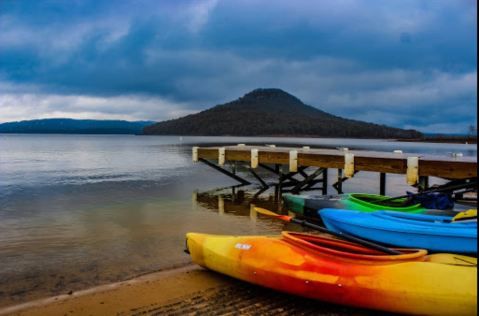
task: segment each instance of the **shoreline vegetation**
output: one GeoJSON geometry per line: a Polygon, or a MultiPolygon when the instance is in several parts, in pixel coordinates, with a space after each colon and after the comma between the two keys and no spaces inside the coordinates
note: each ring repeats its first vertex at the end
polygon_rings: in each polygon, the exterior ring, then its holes
{"type": "Polygon", "coordinates": [[[420,142],[441,143],[447,143],[470,144],[477,144],[477,136],[456,136],[442,135],[438,135],[436,136],[425,136],[420,138],[410,139],[397,139],[397,141],[404,142],[420,142]]]}
{"type": "Polygon", "coordinates": [[[49,119],[43,119],[14,122],[9,122],[0,124],[0,133],[10,134],[14,133],[23,134],[83,134],[87,135],[96,134],[141,134],[144,127],[153,124],[153,121],[135,121],[113,120],[97,120],[58,118],[53,118],[49,119]]]}

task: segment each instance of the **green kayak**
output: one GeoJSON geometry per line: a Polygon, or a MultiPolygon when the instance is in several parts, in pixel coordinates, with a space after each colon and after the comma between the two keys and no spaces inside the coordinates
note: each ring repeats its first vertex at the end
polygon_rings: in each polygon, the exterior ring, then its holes
{"type": "Polygon", "coordinates": [[[381,195],[361,193],[350,193],[338,195],[303,195],[283,194],[283,199],[287,210],[297,213],[306,217],[319,218],[318,210],[325,208],[331,208],[352,210],[356,210],[366,212],[372,212],[380,210],[390,210],[411,213],[443,215],[451,214],[456,214],[457,210],[438,210],[426,209],[419,204],[407,205],[407,199],[398,199],[381,203],[382,200],[390,199],[390,197],[381,195]]]}

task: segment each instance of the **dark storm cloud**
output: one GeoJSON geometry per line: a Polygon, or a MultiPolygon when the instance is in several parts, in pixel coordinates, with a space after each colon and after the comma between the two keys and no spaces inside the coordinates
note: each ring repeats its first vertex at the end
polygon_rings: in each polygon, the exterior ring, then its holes
{"type": "MultiPolygon", "coordinates": [[[[39,1],[7,1],[0,3],[0,88],[9,89],[8,102],[0,98],[0,106],[12,110],[16,101],[21,108],[21,94],[43,94],[45,101],[57,96],[104,98],[97,112],[103,115],[122,112],[127,117],[149,119],[164,119],[173,115],[202,109],[235,98],[256,87],[279,87],[297,96],[307,103],[339,115],[372,121],[380,120],[392,125],[422,128],[442,124],[451,131],[463,129],[476,120],[477,91],[475,86],[476,70],[476,3],[472,1],[351,1],[329,2],[293,1],[121,1],[117,2],[81,1],[75,2],[39,1]],[[134,111],[144,98],[168,105],[168,111],[155,111],[151,105],[144,111],[134,111]],[[120,107],[110,100],[123,96],[133,103],[120,107]]],[[[72,109],[67,98],[59,104],[54,102],[37,113],[70,113],[72,109]]],[[[94,108],[82,113],[95,115],[94,108]]]]}

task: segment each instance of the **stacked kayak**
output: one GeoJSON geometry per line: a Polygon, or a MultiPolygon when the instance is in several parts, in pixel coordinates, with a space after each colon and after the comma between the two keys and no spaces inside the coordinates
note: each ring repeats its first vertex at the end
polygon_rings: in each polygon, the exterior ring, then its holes
{"type": "Polygon", "coordinates": [[[443,214],[454,215],[457,211],[468,208],[458,205],[457,210],[437,210],[427,209],[421,206],[421,204],[407,205],[406,198],[392,200],[382,203],[383,200],[390,199],[390,197],[381,195],[360,193],[348,193],[350,194],[332,195],[305,195],[283,194],[283,198],[285,205],[288,210],[307,217],[314,218],[318,218],[317,211],[324,208],[329,208],[353,210],[357,210],[363,212],[374,212],[380,210],[390,210],[409,213],[430,214],[443,214]]]}
{"type": "Polygon", "coordinates": [[[346,241],[315,235],[287,232],[283,232],[281,236],[270,237],[264,236],[245,236],[241,237],[212,235],[193,233],[187,233],[187,248],[194,262],[209,269],[252,283],[300,296],[341,304],[392,312],[428,315],[475,315],[477,306],[477,258],[459,255],[441,254],[427,255],[427,250],[409,249],[400,249],[401,255],[387,255],[346,241]]]}
{"type": "Polygon", "coordinates": [[[477,253],[477,221],[454,222],[452,217],[416,214],[412,214],[390,211],[378,211],[370,213],[365,213],[360,211],[331,209],[323,209],[318,212],[327,228],[336,232],[340,232],[385,244],[401,247],[423,248],[436,252],[471,253],[477,253]]]}

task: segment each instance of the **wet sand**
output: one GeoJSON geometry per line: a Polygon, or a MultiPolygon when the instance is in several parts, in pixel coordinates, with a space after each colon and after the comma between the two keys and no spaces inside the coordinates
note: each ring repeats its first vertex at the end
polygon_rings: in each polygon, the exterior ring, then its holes
{"type": "Polygon", "coordinates": [[[130,280],[100,286],[89,289],[25,303],[0,309],[0,315],[178,315],[374,315],[385,314],[364,310],[354,309],[296,297],[245,283],[207,270],[195,265],[188,265],[183,267],[144,275],[130,280]]]}

